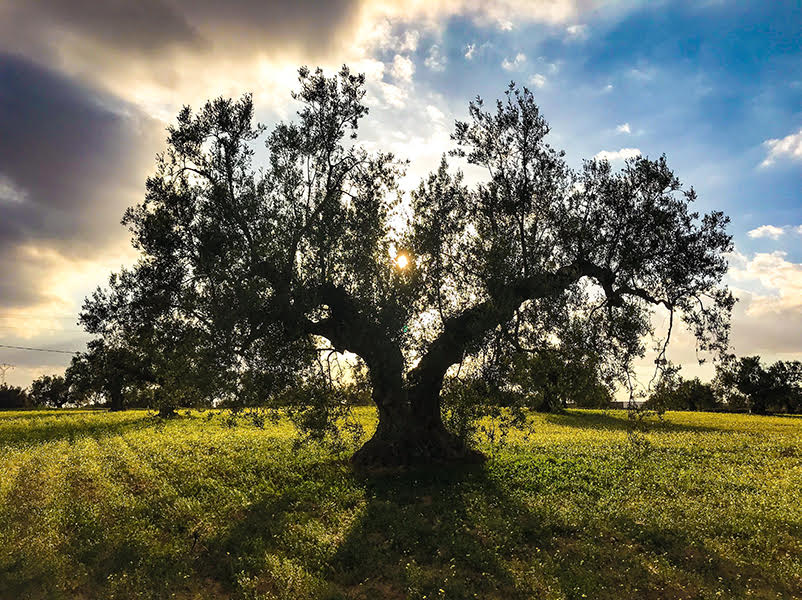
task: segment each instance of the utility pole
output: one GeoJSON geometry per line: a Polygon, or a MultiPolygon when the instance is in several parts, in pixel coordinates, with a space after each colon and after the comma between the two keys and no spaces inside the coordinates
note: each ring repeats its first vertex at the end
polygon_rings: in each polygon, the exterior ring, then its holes
{"type": "Polygon", "coordinates": [[[5,386],[6,382],[6,372],[14,368],[14,365],[6,363],[0,363],[0,377],[2,377],[2,385],[5,386]]]}

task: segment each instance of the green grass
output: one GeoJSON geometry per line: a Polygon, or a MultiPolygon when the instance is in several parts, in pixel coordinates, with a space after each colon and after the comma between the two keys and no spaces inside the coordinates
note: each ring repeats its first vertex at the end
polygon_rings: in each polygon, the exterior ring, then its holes
{"type": "MultiPolygon", "coordinates": [[[[669,412],[664,423],[652,423],[644,434],[630,436],[625,412],[572,411],[560,416],[533,415],[534,435],[518,438],[480,467],[366,475],[354,474],[346,462],[350,450],[337,453],[317,444],[297,445],[289,424],[268,425],[264,431],[244,422],[233,428],[198,412],[163,423],[143,412],[41,411],[0,413],[0,598],[363,598],[373,600],[388,598],[569,598],[802,598],[802,418],[669,412]]],[[[374,414],[366,409],[361,416],[370,425],[374,414]]]]}

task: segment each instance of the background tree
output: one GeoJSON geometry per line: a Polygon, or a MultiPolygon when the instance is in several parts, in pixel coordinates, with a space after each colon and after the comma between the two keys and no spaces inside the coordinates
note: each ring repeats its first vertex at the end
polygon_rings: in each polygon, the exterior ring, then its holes
{"type": "Polygon", "coordinates": [[[216,386],[235,392],[242,375],[279,362],[285,372],[304,373],[321,344],[358,355],[367,366],[379,417],[376,433],[354,456],[359,464],[401,464],[477,457],[442,425],[440,393],[448,369],[503,336],[531,348],[558,344],[571,319],[581,319],[599,335],[599,346],[624,378],[634,358],[643,353],[642,335],[650,332],[651,309],[659,305],[684,319],[704,351],[725,349],[733,297],[720,285],[732,241],[725,231],[727,220],[719,211],[700,216],[689,209],[696,193],[683,189],[664,159],[633,158],[617,173],[605,161],[587,161],[577,173],[544,141],[549,130],[528,90],[513,88],[489,111],[479,99],[469,105],[469,120],[456,123],[454,155],[486,170],[486,180],[470,189],[445,161],[411,194],[411,221],[405,225],[396,218],[403,165],[390,154],[370,153],[356,142],[359,123],[366,113],[364,79],[344,67],[334,78],[301,68],[298,121],[278,124],[266,138],[268,157],[261,171],[252,167],[253,145],[265,129],[253,123],[252,99],[210,101],[196,114],[185,107],[169,130],[168,147],[148,181],[145,200],[124,215],[141,260],[86,303],[82,319],[88,330],[103,335],[130,335],[149,328],[191,330],[201,351],[214,359],[220,374],[216,386]]]}
{"type": "Polygon", "coordinates": [[[704,411],[719,408],[721,404],[712,385],[708,383],[703,383],[699,378],[685,379],[677,374],[660,380],[648,400],[647,406],[661,411],[668,410],[704,411]]]}
{"type": "Polygon", "coordinates": [[[66,382],[77,402],[85,403],[94,398],[99,398],[113,411],[123,410],[126,406],[126,393],[130,390],[142,387],[147,381],[144,367],[135,352],[119,347],[110,347],[104,339],[97,339],[89,342],[87,351],[75,356],[66,372],[66,382]]]}
{"type": "Polygon", "coordinates": [[[42,375],[31,383],[28,394],[31,404],[35,406],[40,406],[54,408],[60,408],[70,401],[69,386],[64,376],[56,375],[42,375]]]}
{"type": "Polygon", "coordinates": [[[798,361],[778,361],[766,368],[762,366],[760,356],[734,357],[718,366],[714,384],[730,406],[743,406],[752,412],[759,414],[774,412],[792,413],[802,411],[802,364],[798,361]]]}
{"type": "Polygon", "coordinates": [[[599,377],[597,365],[593,357],[571,354],[567,355],[558,349],[535,354],[517,355],[511,381],[518,385],[527,397],[527,404],[536,410],[547,412],[558,412],[570,405],[587,408],[603,408],[612,402],[612,390],[599,377]]]}
{"type": "Polygon", "coordinates": [[[13,386],[3,383],[0,386],[0,409],[19,409],[29,406],[29,401],[26,390],[18,386],[13,386]]]}

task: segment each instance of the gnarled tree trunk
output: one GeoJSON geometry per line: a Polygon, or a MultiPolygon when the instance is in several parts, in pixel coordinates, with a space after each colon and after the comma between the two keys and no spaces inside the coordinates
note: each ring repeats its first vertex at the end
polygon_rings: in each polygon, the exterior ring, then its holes
{"type": "Polygon", "coordinates": [[[484,458],[482,454],[466,446],[464,442],[445,428],[441,417],[439,396],[443,378],[433,383],[412,382],[404,383],[400,371],[388,378],[385,372],[370,370],[373,384],[373,399],[377,406],[379,421],[374,435],[355,454],[352,460],[357,465],[363,467],[389,467],[419,465],[450,462],[480,462],[484,458]]]}

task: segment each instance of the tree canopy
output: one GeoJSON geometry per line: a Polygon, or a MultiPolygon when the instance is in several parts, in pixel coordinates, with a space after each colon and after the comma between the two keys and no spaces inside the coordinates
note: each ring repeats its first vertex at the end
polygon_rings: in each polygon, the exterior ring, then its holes
{"type": "Polygon", "coordinates": [[[476,457],[442,426],[439,395],[448,369],[494,345],[536,353],[561,348],[562,339],[581,329],[588,353],[605,359],[618,379],[625,379],[644,350],[643,336],[651,331],[651,313],[659,305],[683,321],[694,334],[700,349],[718,352],[726,348],[733,297],[721,284],[731,243],[722,212],[694,213],[695,190],[682,187],[665,159],[632,158],[617,172],[604,160],[587,160],[578,171],[567,166],[563,154],[546,143],[549,128],[528,89],[511,86],[492,107],[478,98],[469,104],[467,120],[455,122],[452,153],[406,199],[398,185],[406,164],[391,154],[368,151],[358,140],[359,123],[366,115],[364,78],[345,67],[335,76],[300,68],[297,119],[268,129],[255,123],[252,97],[211,100],[196,113],[186,106],[168,132],[167,146],[147,183],[145,200],[124,214],[141,259],[88,299],[81,317],[87,330],[123,344],[142,343],[185,349],[188,357],[214,380],[205,389],[221,395],[246,394],[255,380],[265,389],[287,387],[311,367],[322,347],[357,354],[367,367],[380,420],[375,434],[354,457],[360,464],[400,464],[476,457]],[[470,187],[451,161],[484,168],[484,180],[470,187]],[[268,151],[264,163],[256,169],[254,147],[262,139],[268,151]]]}

